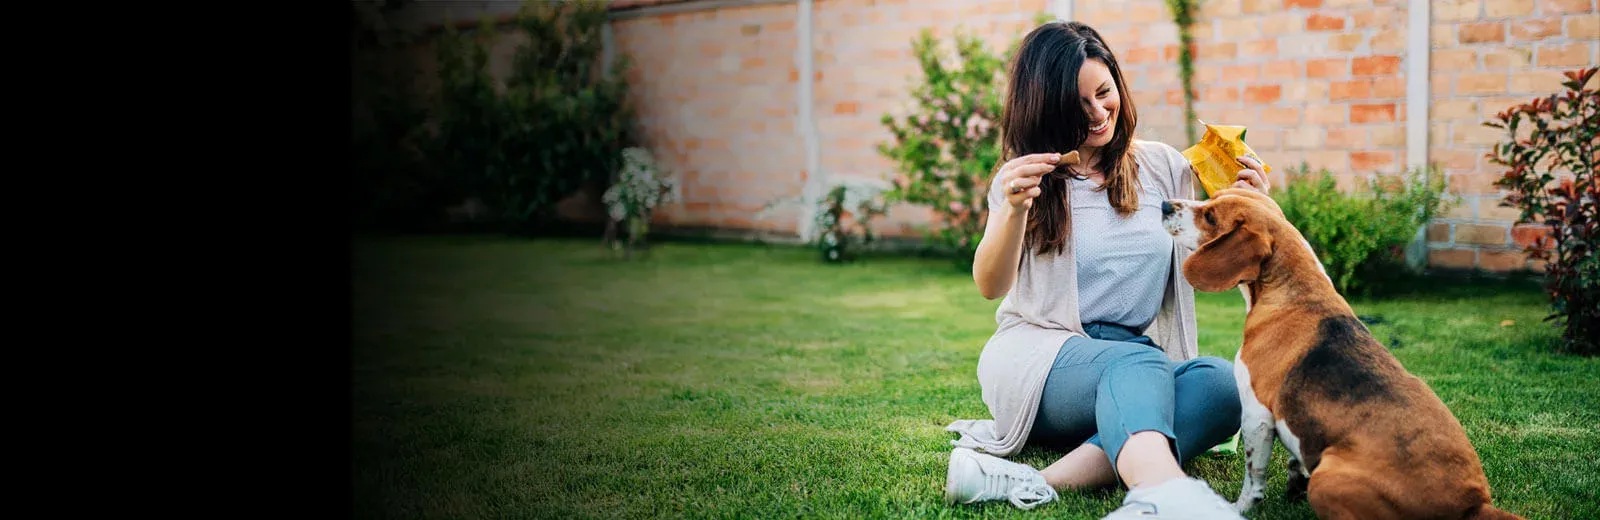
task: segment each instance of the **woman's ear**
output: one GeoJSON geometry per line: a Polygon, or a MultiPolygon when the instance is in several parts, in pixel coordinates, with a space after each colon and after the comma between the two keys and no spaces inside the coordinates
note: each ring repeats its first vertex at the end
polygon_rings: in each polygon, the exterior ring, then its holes
{"type": "Polygon", "coordinates": [[[1183,264],[1183,274],[1192,287],[1203,292],[1219,292],[1231,289],[1245,282],[1252,281],[1259,277],[1262,264],[1271,251],[1270,240],[1265,234],[1257,231],[1240,220],[1229,232],[1201,245],[1183,264]]]}

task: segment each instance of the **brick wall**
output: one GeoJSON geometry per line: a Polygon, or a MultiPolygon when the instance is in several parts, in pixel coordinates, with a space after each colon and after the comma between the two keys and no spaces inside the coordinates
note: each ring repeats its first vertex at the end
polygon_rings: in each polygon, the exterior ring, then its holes
{"type": "Polygon", "coordinates": [[[617,52],[631,56],[634,63],[629,76],[645,142],[662,165],[674,172],[684,188],[682,202],[663,209],[660,220],[670,224],[788,231],[794,222],[791,212],[781,212],[772,219],[755,219],[766,203],[781,198],[798,196],[804,181],[804,150],[796,136],[795,9],[792,4],[769,4],[696,11],[620,20],[612,24],[617,52]]]}
{"type": "Polygon", "coordinates": [[[1430,265],[1459,268],[1476,266],[1496,271],[1541,267],[1530,263],[1519,250],[1538,234],[1535,228],[1512,225],[1519,211],[1497,206],[1502,193],[1491,184],[1502,172],[1483,156],[1505,134],[1481,124],[1509,106],[1562,90],[1560,72],[1600,62],[1600,18],[1595,0],[1433,0],[1430,71],[1430,157],[1446,171],[1453,191],[1462,197],[1462,205],[1428,227],[1430,265]]]}
{"type": "MultiPolygon", "coordinates": [[[[696,0],[634,0],[613,9],[644,7],[612,22],[615,51],[631,56],[636,64],[630,78],[648,147],[686,183],[685,200],[660,212],[661,225],[795,233],[803,216],[792,209],[757,218],[763,204],[800,195],[807,184],[840,177],[888,178],[893,167],[874,147],[891,137],[878,119],[906,112],[910,84],[919,73],[909,43],[924,26],[947,38],[958,27],[976,32],[999,52],[1027,31],[1035,14],[1063,11],[1062,0],[815,0],[812,9],[812,91],[810,107],[818,144],[817,172],[806,171],[797,3],[769,1],[695,9],[696,0]]],[[[1347,190],[1369,176],[1402,172],[1408,162],[1407,151],[1407,0],[1205,0],[1196,22],[1196,116],[1208,122],[1249,125],[1248,141],[1277,171],[1275,181],[1282,185],[1284,169],[1302,163],[1334,171],[1347,190]]],[[[1517,248],[1532,232],[1511,227],[1515,211],[1496,207],[1495,168],[1482,158],[1499,134],[1479,124],[1508,105],[1559,90],[1560,71],[1600,61],[1598,0],[1430,0],[1428,157],[1443,169],[1463,204],[1427,227],[1428,263],[1436,267],[1530,268],[1517,248]]],[[[1072,17],[1098,28],[1121,60],[1140,113],[1140,137],[1186,148],[1177,64],[1178,36],[1163,0],[1071,0],[1072,17]]],[[[899,206],[880,230],[908,236],[931,215],[920,208],[899,206]]]]}

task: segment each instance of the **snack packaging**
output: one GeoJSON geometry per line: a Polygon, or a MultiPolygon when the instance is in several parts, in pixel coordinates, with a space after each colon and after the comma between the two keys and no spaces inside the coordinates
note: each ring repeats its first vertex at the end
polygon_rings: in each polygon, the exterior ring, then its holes
{"type": "Polygon", "coordinates": [[[1200,141],[1182,152],[1194,168],[1208,197],[1213,196],[1218,191],[1226,188],[1238,180],[1238,172],[1245,168],[1236,158],[1248,155],[1262,164],[1265,172],[1272,173],[1271,167],[1261,160],[1245,142],[1246,127],[1230,125],[1214,125],[1199,121],[1206,129],[1200,141]]]}

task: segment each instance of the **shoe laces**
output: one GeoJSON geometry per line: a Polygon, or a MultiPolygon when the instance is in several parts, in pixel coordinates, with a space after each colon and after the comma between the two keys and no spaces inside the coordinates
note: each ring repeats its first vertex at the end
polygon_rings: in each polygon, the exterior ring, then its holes
{"type": "Polygon", "coordinates": [[[996,474],[985,475],[985,494],[992,496],[1003,496],[1013,505],[1025,511],[1056,498],[1057,494],[1055,490],[1042,480],[1036,472],[1025,472],[1019,468],[1007,468],[1007,470],[996,474]]]}

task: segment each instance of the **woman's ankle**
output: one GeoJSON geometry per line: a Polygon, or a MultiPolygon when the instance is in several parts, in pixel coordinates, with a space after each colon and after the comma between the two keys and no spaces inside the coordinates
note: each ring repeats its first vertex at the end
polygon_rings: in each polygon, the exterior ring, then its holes
{"type": "Polygon", "coordinates": [[[1159,485],[1172,479],[1186,477],[1173,454],[1170,439],[1164,434],[1154,431],[1141,431],[1130,436],[1118,454],[1117,469],[1122,479],[1129,489],[1159,485]]]}
{"type": "Polygon", "coordinates": [[[1059,491],[1096,489],[1115,485],[1117,480],[1104,451],[1094,444],[1085,443],[1040,471],[1048,483],[1059,491]]]}

